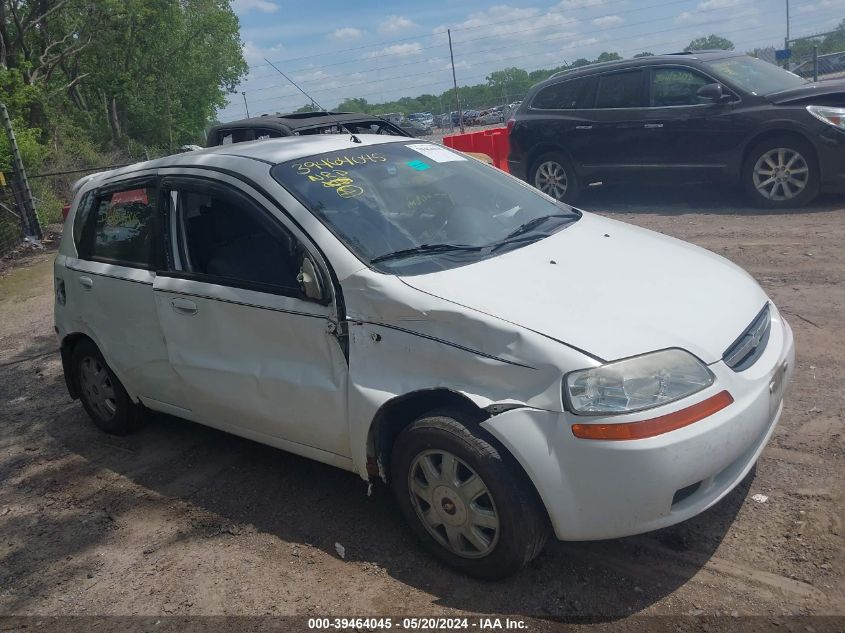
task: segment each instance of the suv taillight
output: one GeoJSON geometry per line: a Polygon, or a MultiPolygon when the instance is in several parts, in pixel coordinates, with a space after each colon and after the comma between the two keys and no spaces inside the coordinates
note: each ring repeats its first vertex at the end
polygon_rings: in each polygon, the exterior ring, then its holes
{"type": "Polygon", "coordinates": [[[507,122],[507,131],[509,135],[512,131],[516,121],[515,118],[510,118],[507,122]]]}
{"type": "Polygon", "coordinates": [[[70,204],[64,204],[62,208],[62,214],[63,220],[66,220],[70,210],[71,206],[70,204]]]}

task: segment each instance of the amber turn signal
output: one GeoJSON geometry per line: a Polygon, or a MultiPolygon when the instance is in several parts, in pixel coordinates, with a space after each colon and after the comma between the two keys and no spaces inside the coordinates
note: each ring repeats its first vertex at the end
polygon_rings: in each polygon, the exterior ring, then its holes
{"type": "Polygon", "coordinates": [[[635,422],[612,424],[572,424],[572,431],[575,436],[582,439],[603,440],[630,440],[647,438],[673,431],[701,420],[729,406],[734,400],[728,391],[723,391],[703,401],[680,410],[658,417],[635,422]]]}

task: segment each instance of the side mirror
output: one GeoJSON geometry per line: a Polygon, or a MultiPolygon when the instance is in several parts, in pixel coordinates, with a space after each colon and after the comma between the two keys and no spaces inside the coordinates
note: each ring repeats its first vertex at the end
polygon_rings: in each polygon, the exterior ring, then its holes
{"type": "Polygon", "coordinates": [[[701,86],[697,91],[697,95],[702,98],[710,100],[716,103],[721,103],[730,100],[730,95],[726,94],[721,83],[712,83],[701,86]]]}
{"type": "Polygon", "coordinates": [[[308,255],[304,256],[299,274],[297,275],[297,279],[303,292],[308,299],[321,300],[324,298],[322,286],[316,267],[308,255]]]}

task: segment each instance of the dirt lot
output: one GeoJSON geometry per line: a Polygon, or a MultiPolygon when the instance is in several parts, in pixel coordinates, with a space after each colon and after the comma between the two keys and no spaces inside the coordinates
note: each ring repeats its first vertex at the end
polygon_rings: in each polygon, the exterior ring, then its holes
{"type": "Polygon", "coordinates": [[[51,254],[34,255],[9,268],[0,282],[0,614],[225,615],[369,615],[506,614],[525,617],[531,630],[550,628],[555,617],[603,616],[618,630],[637,630],[632,614],[766,615],[768,620],[796,614],[845,614],[845,557],[843,515],[845,460],[843,369],[845,365],[845,198],[829,196],[803,212],[764,214],[740,207],[733,193],[701,189],[633,191],[590,191],[581,202],[585,208],[688,240],[726,256],[751,272],[785,313],[796,334],[797,368],[781,423],[754,472],[717,507],[681,525],[637,537],[593,543],[552,543],[531,567],[508,581],[487,584],[461,577],[435,563],[408,534],[386,488],[377,486],[369,498],[366,484],[353,475],[200,426],[165,417],[157,418],[136,435],[120,439],[99,434],[65,390],[52,327],[51,254]],[[345,560],[336,554],[335,542],[345,546],[345,560]],[[764,504],[751,499],[758,493],[769,497],[764,504]]]}

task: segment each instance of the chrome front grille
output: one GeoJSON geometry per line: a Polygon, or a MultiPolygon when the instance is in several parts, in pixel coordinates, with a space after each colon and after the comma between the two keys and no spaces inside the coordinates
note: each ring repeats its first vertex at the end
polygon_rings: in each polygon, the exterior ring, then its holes
{"type": "Polygon", "coordinates": [[[771,319],[769,304],[767,303],[761,311],[743,332],[725,351],[722,358],[727,365],[735,371],[740,372],[754,364],[766,348],[770,333],[771,319]]]}

